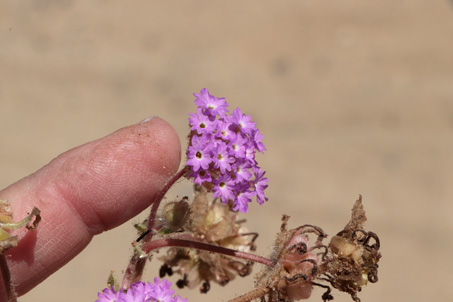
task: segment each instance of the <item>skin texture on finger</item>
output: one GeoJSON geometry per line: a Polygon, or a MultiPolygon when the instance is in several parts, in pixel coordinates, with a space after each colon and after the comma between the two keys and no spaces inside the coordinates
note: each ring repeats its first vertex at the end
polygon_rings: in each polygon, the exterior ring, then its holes
{"type": "Polygon", "coordinates": [[[7,258],[16,292],[21,295],[27,292],[65,264],[83,250],[95,235],[120,225],[138,214],[150,205],[159,191],[179,167],[181,156],[181,148],[178,136],[171,126],[160,118],[154,118],[149,121],[123,128],[106,137],[83,145],[63,153],[35,173],[17,182],[0,192],[0,198],[6,199],[11,203],[15,220],[23,218],[35,206],[41,210],[42,220],[36,231],[30,232],[24,230],[16,232],[19,237],[19,245],[8,251],[7,258]]]}

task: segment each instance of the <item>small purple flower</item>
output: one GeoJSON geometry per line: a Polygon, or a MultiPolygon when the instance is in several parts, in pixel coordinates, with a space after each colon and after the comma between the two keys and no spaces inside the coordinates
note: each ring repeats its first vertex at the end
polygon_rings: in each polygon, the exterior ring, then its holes
{"type": "Polygon", "coordinates": [[[166,279],[160,280],[157,276],[154,280],[154,284],[151,291],[149,292],[150,296],[153,299],[150,301],[169,302],[173,302],[175,301],[173,297],[174,291],[175,290],[170,289],[171,285],[171,282],[167,281],[166,279]]]}
{"type": "Polygon", "coordinates": [[[249,184],[241,184],[243,185],[238,185],[237,195],[235,201],[234,200],[235,205],[232,210],[238,210],[243,213],[246,213],[248,210],[248,203],[251,202],[252,197],[256,194],[252,191],[248,190],[249,186],[249,184]]]}
{"type": "Polygon", "coordinates": [[[216,147],[213,151],[213,157],[214,169],[220,169],[221,174],[225,174],[226,171],[231,171],[231,164],[235,162],[234,158],[229,156],[229,154],[228,149],[226,144],[222,142],[218,142],[216,147]]]}
{"type": "Polygon", "coordinates": [[[209,170],[200,170],[196,172],[194,172],[192,171],[190,175],[194,180],[192,181],[196,184],[202,185],[203,183],[207,182],[211,182],[212,180],[211,173],[210,175],[209,170]]]}
{"type": "Polygon", "coordinates": [[[264,191],[268,186],[268,178],[264,177],[265,172],[260,169],[262,168],[257,167],[254,171],[255,178],[254,180],[254,184],[257,198],[257,202],[261,205],[266,201],[269,199],[265,196],[264,191]]]}
{"type": "Polygon", "coordinates": [[[113,286],[108,287],[110,288],[105,288],[102,292],[98,293],[98,298],[100,298],[95,301],[97,302],[115,302],[117,298],[118,294],[114,289],[113,286]]]}
{"type": "Polygon", "coordinates": [[[233,112],[231,116],[231,118],[232,122],[240,128],[242,132],[243,132],[250,135],[251,132],[256,130],[256,126],[255,128],[256,123],[251,121],[251,116],[246,115],[241,112],[240,108],[236,108],[233,112]]]}
{"type": "Polygon", "coordinates": [[[98,293],[98,300],[95,302],[157,302],[155,301],[164,302],[187,302],[187,299],[183,299],[178,295],[174,296],[174,290],[171,289],[171,283],[165,279],[161,280],[156,277],[153,284],[149,282],[145,283],[140,281],[131,285],[131,287],[126,291],[122,291],[116,292],[112,287],[104,289],[101,293],[98,293]]]}
{"type": "Polygon", "coordinates": [[[150,289],[151,286],[152,288],[152,284],[146,284],[140,281],[138,282],[130,285],[132,287],[125,292],[119,292],[117,302],[138,302],[147,301],[145,302],[151,301],[148,294],[147,293],[150,289]]]}
{"type": "Polygon", "coordinates": [[[249,161],[240,161],[234,165],[235,171],[236,179],[235,179],[237,183],[248,182],[252,175],[252,173],[248,170],[253,167],[249,161]]]}
{"type": "Polygon", "coordinates": [[[229,154],[237,158],[244,158],[246,154],[247,146],[247,139],[246,139],[240,135],[235,135],[233,139],[230,140],[229,147],[229,154]]]}
{"type": "Polygon", "coordinates": [[[228,111],[228,104],[225,100],[225,98],[217,98],[210,95],[208,89],[205,88],[200,91],[200,94],[193,93],[196,98],[195,104],[205,112],[207,116],[211,116],[215,119],[217,113],[221,117],[225,117],[228,111]]]}
{"type": "Polygon", "coordinates": [[[148,302],[152,301],[151,299],[147,298],[144,292],[137,290],[130,289],[126,291],[128,292],[121,292],[118,294],[118,298],[115,302],[148,302]]]}
{"type": "Polygon", "coordinates": [[[199,137],[195,135],[191,139],[192,145],[188,147],[188,154],[187,152],[188,159],[185,165],[192,166],[194,173],[201,169],[208,169],[209,165],[212,161],[212,159],[210,155],[210,151],[208,147],[208,143],[204,137],[199,137]]]}
{"type": "Polygon", "coordinates": [[[205,115],[203,115],[202,111],[199,107],[197,110],[197,114],[189,113],[190,116],[189,121],[190,126],[192,131],[196,131],[199,135],[206,133],[212,133],[215,128],[214,123],[205,115]]]}
{"type": "Polygon", "coordinates": [[[255,156],[255,147],[253,145],[249,145],[246,150],[245,155],[245,159],[249,161],[253,164],[256,165],[255,156]]]}
{"type": "Polygon", "coordinates": [[[225,121],[219,120],[217,124],[216,134],[215,132],[216,137],[221,139],[225,141],[225,142],[230,140],[234,137],[235,133],[230,129],[231,124],[229,122],[225,121]]]}
{"type": "Polygon", "coordinates": [[[222,202],[224,203],[228,203],[228,200],[235,200],[235,196],[234,192],[235,186],[234,182],[231,178],[229,174],[221,174],[218,180],[214,180],[213,183],[214,184],[213,195],[216,199],[220,197],[222,202]]]}
{"type": "Polygon", "coordinates": [[[252,131],[251,136],[253,142],[255,147],[258,151],[262,153],[266,150],[265,145],[261,142],[264,136],[259,133],[259,129],[256,129],[256,131],[252,131]]]}

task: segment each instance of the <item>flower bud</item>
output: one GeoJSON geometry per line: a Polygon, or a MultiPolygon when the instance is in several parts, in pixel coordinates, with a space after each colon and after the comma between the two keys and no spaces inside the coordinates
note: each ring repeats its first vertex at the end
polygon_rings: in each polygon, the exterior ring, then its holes
{"type": "Polygon", "coordinates": [[[189,205],[187,201],[188,197],[185,197],[181,200],[167,203],[163,208],[162,213],[162,217],[164,228],[169,231],[174,232],[179,230],[186,222],[189,216],[189,205]]]}

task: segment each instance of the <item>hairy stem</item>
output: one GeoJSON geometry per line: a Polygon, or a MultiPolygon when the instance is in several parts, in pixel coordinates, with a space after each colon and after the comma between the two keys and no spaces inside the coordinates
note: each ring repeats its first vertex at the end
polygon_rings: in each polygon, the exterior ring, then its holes
{"type": "MultiPolygon", "coordinates": [[[[124,275],[121,288],[126,289],[130,288],[130,284],[141,280],[146,263],[147,259],[142,257],[135,252],[130,260],[124,275]]],[[[158,208],[161,202],[165,195],[168,191],[176,182],[178,180],[185,175],[186,171],[187,171],[185,166],[184,168],[177,172],[164,186],[159,192],[153,200],[151,209],[148,221],[148,229],[153,230],[155,224],[155,220],[158,208]]],[[[143,244],[145,244],[151,240],[154,232],[150,231],[143,239],[143,244]]]]}
{"type": "Polygon", "coordinates": [[[121,288],[127,290],[130,286],[130,284],[134,283],[140,280],[143,274],[143,273],[147,259],[145,258],[139,258],[141,257],[135,251],[134,253],[130,260],[124,275],[121,288]]]}
{"type": "MultiPolygon", "coordinates": [[[[155,225],[155,220],[158,208],[163,198],[171,187],[175,184],[177,180],[184,176],[187,171],[185,166],[184,168],[177,172],[165,185],[158,194],[153,202],[148,220],[148,229],[152,231],[155,225]]],[[[143,242],[144,244],[152,239],[153,233],[154,232],[150,232],[147,236],[146,235],[143,242]]]]}

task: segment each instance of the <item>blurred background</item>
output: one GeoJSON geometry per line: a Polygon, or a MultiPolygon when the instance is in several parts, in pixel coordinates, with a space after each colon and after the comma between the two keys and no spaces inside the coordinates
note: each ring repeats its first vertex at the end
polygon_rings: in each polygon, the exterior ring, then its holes
{"type": "MultiPolygon", "coordinates": [[[[379,282],[366,287],[359,296],[364,301],[420,301],[453,300],[453,282],[450,259],[453,252],[453,203],[453,4],[446,0],[317,1],[313,0],[274,1],[142,1],[5,0],[0,2],[0,165],[0,186],[4,187],[36,170],[63,151],[156,114],[171,123],[180,135],[182,146],[186,145],[188,113],[196,111],[192,94],[205,87],[216,97],[226,97],[232,109],[239,107],[253,118],[264,135],[267,152],[257,159],[271,181],[267,192],[270,201],[263,206],[253,205],[246,216],[249,228],[260,232],[258,254],[269,254],[283,212],[291,215],[290,227],[310,223],[318,225],[331,235],[342,229],[348,220],[353,203],[361,193],[368,216],[367,228],[379,234],[382,244],[379,282]]],[[[86,250],[66,266],[19,300],[23,302],[64,300],[68,302],[95,300],[111,269],[120,277],[131,253],[130,243],[135,237],[132,224],[140,219],[136,218],[117,229],[97,236],[86,250]]],[[[214,285],[207,295],[185,290],[180,293],[191,301],[226,301],[252,287],[253,277],[233,281],[225,288],[214,285]]],[[[157,273],[159,264],[154,260],[147,268],[146,276],[150,281],[157,273]]],[[[190,194],[190,184],[174,189],[173,194],[190,194]]],[[[335,291],[335,301],[351,301],[349,295],[335,291]]],[[[322,289],[316,289],[309,301],[321,301],[322,289]]]]}

